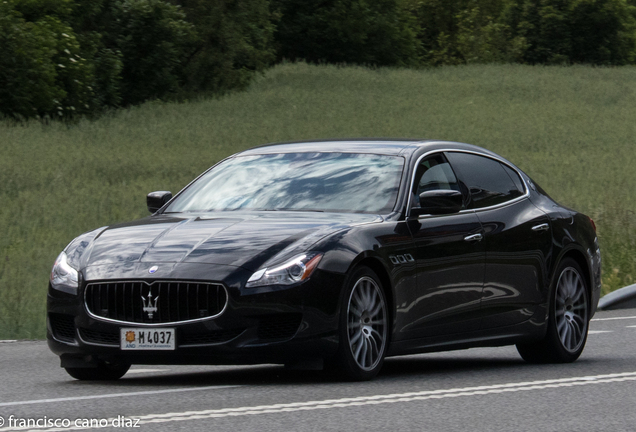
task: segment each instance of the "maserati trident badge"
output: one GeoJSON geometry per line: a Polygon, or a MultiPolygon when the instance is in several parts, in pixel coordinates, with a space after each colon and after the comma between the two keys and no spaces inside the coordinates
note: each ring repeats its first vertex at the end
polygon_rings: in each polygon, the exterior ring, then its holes
{"type": "Polygon", "coordinates": [[[147,271],[151,274],[155,273],[158,269],[158,266],[153,266],[147,271]]]}
{"type": "Polygon", "coordinates": [[[144,298],[143,295],[141,296],[143,303],[143,311],[147,313],[149,319],[153,319],[153,315],[158,309],[157,304],[159,296],[157,296],[154,300],[154,304],[153,301],[151,292],[150,290],[146,298],[144,298]]]}

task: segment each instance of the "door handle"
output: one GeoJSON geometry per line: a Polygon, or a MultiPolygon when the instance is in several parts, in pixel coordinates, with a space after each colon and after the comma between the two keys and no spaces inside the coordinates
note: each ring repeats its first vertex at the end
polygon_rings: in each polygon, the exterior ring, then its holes
{"type": "Polygon", "coordinates": [[[475,234],[464,237],[464,240],[470,242],[478,241],[476,242],[478,242],[482,240],[483,239],[483,235],[479,233],[477,234],[475,234]]]}
{"type": "Polygon", "coordinates": [[[549,226],[548,223],[544,223],[532,227],[532,231],[537,232],[545,231],[549,230],[549,226]]]}

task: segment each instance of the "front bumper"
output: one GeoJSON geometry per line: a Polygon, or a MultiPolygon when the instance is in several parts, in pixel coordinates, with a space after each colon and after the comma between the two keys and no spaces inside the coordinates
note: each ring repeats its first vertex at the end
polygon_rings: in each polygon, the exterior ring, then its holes
{"type": "MultiPolygon", "coordinates": [[[[62,358],[63,363],[105,361],[135,364],[235,364],[290,363],[312,359],[327,358],[335,354],[338,344],[337,336],[340,294],[344,281],[344,275],[317,270],[310,279],[298,285],[289,287],[266,287],[245,290],[244,283],[250,273],[236,268],[225,268],[221,273],[224,277],[204,281],[224,284],[227,290],[229,302],[223,313],[215,318],[162,325],[158,324],[113,322],[89,314],[84,301],[84,291],[88,282],[121,280],[122,274],[110,272],[117,279],[103,279],[104,270],[82,272],[83,280],[78,297],[52,290],[49,286],[47,324],[47,338],[50,349],[62,358]],[[172,351],[124,351],[120,349],[120,331],[122,327],[174,328],[176,332],[176,349],[172,351]],[[98,280],[91,278],[91,274],[103,276],[98,280]]],[[[189,264],[187,268],[178,269],[160,279],[169,280],[166,276],[182,279],[186,273],[190,280],[198,280],[202,272],[209,273],[210,266],[189,264]]],[[[145,268],[134,272],[148,280],[145,268]]],[[[124,278],[134,277],[129,272],[124,278]]]]}

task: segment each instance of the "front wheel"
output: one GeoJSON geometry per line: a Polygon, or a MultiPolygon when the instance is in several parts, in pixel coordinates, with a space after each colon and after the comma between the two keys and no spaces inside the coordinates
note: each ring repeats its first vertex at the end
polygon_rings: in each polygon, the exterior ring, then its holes
{"type": "Polygon", "coordinates": [[[359,381],[371,379],[377,375],[382,366],[388,345],[389,325],[387,301],[380,281],[376,274],[368,267],[361,266],[354,270],[344,293],[341,307],[339,331],[339,348],[335,360],[335,366],[340,374],[347,379],[359,381]]]}
{"type": "Polygon", "coordinates": [[[583,272],[577,262],[570,258],[566,258],[562,261],[557,270],[557,275],[551,291],[549,318],[547,333],[544,339],[538,342],[526,344],[518,344],[517,349],[524,360],[534,363],[566,363],[575,361],[581,355],[587,339],[589,324],[589,294],[586,281],[582,276],[583,272]]]}

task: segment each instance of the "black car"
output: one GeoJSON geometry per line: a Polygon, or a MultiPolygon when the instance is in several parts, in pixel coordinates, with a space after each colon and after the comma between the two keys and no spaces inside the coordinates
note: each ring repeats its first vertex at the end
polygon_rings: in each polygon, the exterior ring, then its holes
{"type": "Polygon", "coordinates": [[[367,380],[377,375],[386,356],[478,347],[516,344],[521,357],[530,362],[572,362],[580,356],[587,339],[588,326],[599,301],[601,256],[592,219],[556,203],[522,171],[500,156],[476,146],[452,142],[403,140],[342,140],[269,145],[244,151],[219,162],[178,193],[154,192],[146,197],[151,216],[133,222],[100,228],[75,238],[59,256],[52,270],[48,292],[48,344],[70,376],[80,379],[119,379],[132,364],[250,364],[323,365],[350,379],[367,380]]]}

